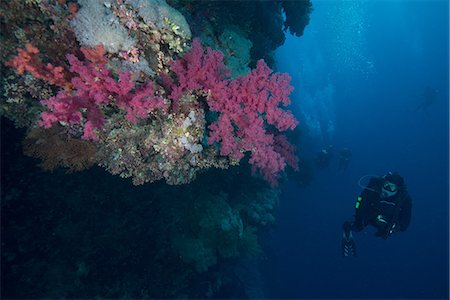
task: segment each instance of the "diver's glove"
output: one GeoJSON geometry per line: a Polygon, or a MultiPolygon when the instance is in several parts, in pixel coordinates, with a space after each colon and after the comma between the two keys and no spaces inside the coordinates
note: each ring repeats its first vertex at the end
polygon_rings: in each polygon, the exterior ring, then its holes
{"type": "Polygon", "coordinates": [[[383,215],[379,214],[377,217],[377,224],[378,230],[375,234],[375,235],[384,239],[386,239],[392,235],[393,233],[397,231],[397,224],[393,221],[390,225],[383,215]]]}
{"type": "Polygon", "coordinates": [[[391,236],[391,235],[397,231],[398,227],[396,223],[395,222],[387,228],[383,230],[378,230],[380,231],[376,232],[376,236],[378,236],[384,239],[386,239],[391,236]]]}
{"type": "Polygon", "coordinates": [[[383,225],[387,224],[388,223],[384,216],[380,214],[377,216],[377,220],[378,224],[383,225]]]}
{"type": "Polygon", "coordinates": [[[356,245],[353,239],[352,234],[351,228],[352,226],[350,222],[345,222],[343,225],[343,236],[341,242],[342,255],[345,257],[352,256],[356,256],[356,245]]]}

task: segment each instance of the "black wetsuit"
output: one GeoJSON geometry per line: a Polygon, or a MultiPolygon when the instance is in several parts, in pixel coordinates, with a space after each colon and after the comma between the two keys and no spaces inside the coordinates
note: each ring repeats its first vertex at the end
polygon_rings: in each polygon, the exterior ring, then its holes
{"type": "Polygon", "coordinates": [[[391,235],[394,231],[405,231],[408,227],[410,222],[411,216],[412,200],[404,185],[399,187],[398,192],[393,196],[385,198],[381,198],[381,190],[384,178],[372,178],[367,186],[360,195],[356,204],[355,216],[355,220],[351,225],[351,230],[356,231],[360,231],[369,224],[378,229],[375,235],[385,239],[391,235]]]}

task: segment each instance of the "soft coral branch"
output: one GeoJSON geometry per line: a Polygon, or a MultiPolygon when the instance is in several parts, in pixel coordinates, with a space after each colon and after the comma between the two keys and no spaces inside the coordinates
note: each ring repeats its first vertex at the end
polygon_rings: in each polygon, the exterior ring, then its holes
{"type": "Polygon", "coordinates": [[[59,86],[69,91],[72,87],[71,83],[67,80],[64,68],[60,66],[56,67],[49,63],[46,65],[38,58],[39,50],[31,44],[27,43],[24,49],[18,49],[18,55],[6,63],[6,65],[15,69],[16,69],[19,74],[23,74],[24,72],[28,72],[32,74],[35,78],[41,79],[50,83],[50,84],[59,86]]]}
{"type": "Polygon", "coordinates": [[[228,80],[229,70],[224,66],[222,53],[209,49],[204,49],[198,39],[194,39],[192,48],[182,59],[176,60],[170,68],[176,74],[177,82],[171,82],[165,79],[165,85],[171,91],[170,96],[173,100],[179,99],[184,93],[196,90],[207,96],[207,103],[210,110],[219,113],[218,119],[209,126],[210,131],[209,144],[219,143],[221,155],[229,156],[233,159],[240,160],[248,150],[251,154],[249,162],[253,165],[254,171],[259,171],[268,182],[275,185],[280,172],[285,168],[287,159],[290,165],[296,164],[293,157],[286,154],[292,152],[290,148],[287,152],[280,151],[287,143],[277,144],[273,134],[269,133],[269,126],[274,127],[277,133],[295,128],[298,123],[292,114],[283,107],[290,104],[289,95],[293,89],[290,83],[290,77],[286,74],[273,73],[263,60],[258,61],[256,68],[244,77],[240,77],[234,80],[228,80]]]}
{"type": "Polygon", "coordinates": [[[98,46],[94,49],[81,49],[87,60],[81,61],[74,55],[67,55],[70,66],[70,71],[76,75],[72,78],[73,92],[60,92],[57,96],[41,102],[48,108],[47,112],[42,113],[40,125],[48,128],[59,122],[67,124],[84,124],[84,133],[82,138],[94,140],[98,138],[96,132],[102,128],[105,120],[102,110],[104,106],[118,107],[126,111],[126,118],[131,122],[137,122],[138,118],[146,118],[150,112],[158,108],[167,109],[166,105],[161,97],[156,96],[153,86],[153,81],[137,87],[131,78],[131,72],[120,72],[118,80],[114,78],[114,74],[106,65],[106,60],[103,56],[105,52],[103,46],[98,46]]]}

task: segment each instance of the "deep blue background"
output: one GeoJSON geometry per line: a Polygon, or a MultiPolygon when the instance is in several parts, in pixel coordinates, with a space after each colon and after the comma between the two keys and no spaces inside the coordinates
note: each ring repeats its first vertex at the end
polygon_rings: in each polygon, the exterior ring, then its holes
{"type": "Polygon", "coordinates": [[[313,185],[301,189],[290,183],[285,188],[280,207],[277,226],[271,237],[270,249],[265,270],[266,297],[279,298],[448,298],[448,257],[449,167],[448,150],[448,80],[448,1],[323,1],[313,1],[314,7],[310,24],[301,38],[289,37],[277,54],[279,71],[291,73],[295,90],[292,96],[293,108],[306,128],[305,115],[331,124],[329,133],[323,128],[299,145],[301,154],[308,155],[331,143],[336,150],[349,146],[353,153],[352,163],[346,172],[338,172],[336,160],[328,170],[317,171],[313,185]],[[371,227],[355,235],[359,256],[355,258],[342,258],[340,251],[341,223],[353,216],[355,200],[361,189],[357,183],[360,177],[367,174],[382,174],[395,169],[404,177],[413,200],[412,222],[407,232],[397,234],[385,241],[374,237],[371,227]],[[415,111],[427,86],[438,89],[438,100],[426,111],[415,111]]]}

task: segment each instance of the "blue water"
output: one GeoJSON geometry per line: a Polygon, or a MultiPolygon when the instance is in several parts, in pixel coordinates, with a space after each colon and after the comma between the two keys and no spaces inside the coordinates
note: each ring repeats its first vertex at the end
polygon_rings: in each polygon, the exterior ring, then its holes
{"type": "Polygon", "coordinates": [[[442,1],[331,1],[315,1],[310,23],[302,38],[288,37],[286,43],[277,53],[279,71],[291,73],[296,90],[292,97],[294,109],[302,121],[302,126],[309,128],[310,141],[299,145],[301,154],[308,155],[331,143],[337,151],[346,146],[353,152],[352,162],[345,172],[338,171],[336,157],[329,169],[318,172],[311,186],[300,189],[293,184],[285,187],[278,218],[277,226],[272,234],[265,272],[267,298],[449,298],[448,254],[449,230],[449,192],[448,67],[448,1],[442,1]],[[361,189],[357,184],[359,178],[367,174],[382,174],[395,169],[404,177],[413,201],[412,223],[406,232],[396,234],[387,240],[376,238],[370,228],[355,235],[359,257],[343,258],[340,252],[341,223],[352,218],[355,200],[361,189]],[[427,110],[416,110],[428,86],[438,90],[437,99],[427,110]]]}

